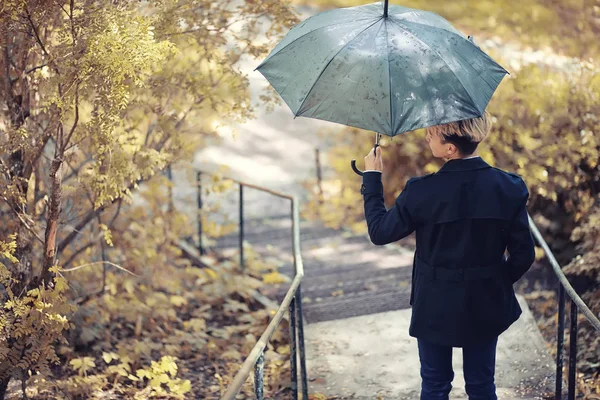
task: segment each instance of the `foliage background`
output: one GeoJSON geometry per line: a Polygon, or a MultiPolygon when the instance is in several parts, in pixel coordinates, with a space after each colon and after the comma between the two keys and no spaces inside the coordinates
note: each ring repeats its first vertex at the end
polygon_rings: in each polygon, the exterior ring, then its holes
{"type": "MultiPolygon", "coordinates": [[[[254,296],[264,264],[259,263],[244,277],[228,261],[208,257],[194,263],[181,257],[178,241],[193,234],[188,215],[174,210],[169,203],[170,184],[161,171],[175,164],[185,165],[208,138],[215,138],[218,123],[245,120],[253,115],[247,79],[238,67],[243,56],[264,56],[275,39],[297,19],[287,3],[269,0],[258,2],[191,0],[126,1],[82,0],[6,0],[0,4],[0,257],[1,306],[0,313],[0,398],[5,398],[9,384],[13,396],[19,380],[30,398],[92,398],[109,395],[125,398],[181,398],[193,391],[201,397],[209,397],[225,388],[249,344],[254,344],[270,313],[254,296]]],[[[278,352],[273,358],[272,388],[278,387],[278,352]]],[[[223,187],[218,182],[206,190],[217,191],[223,187]]],[[[267,91],[261,99],[267,103],[273,99],[267,91]]],[[[279,340],[276,336],[271,351],[276,351],[279,340]]]]}
{"type": "MultiPolygon", "coordinates": [[[[193,235],[188,215],[169,207],[169,183],[161,172],[171,165],[184,163],[215,134],[215,124],[247,119],[253,116],[247,80],[238,67],[243,55],[262,57],[298,18],[286,1],[161,0],[152,2],[85,0],[5,0],[0,7],[0,221],[0,282],[3,300],[0,318],[0,398],[11,381],[12,396],[19,380],[31,398],[95,398],[102,392],[123,398],[172,397],[215,396],[224,388],[268,320],[270,311],[256,299],[260,276],[271,268],[255,258],[246,277],[240,275],[231,261],[206,256],[200,266],[180,257],[179,239],[193,235]]],[[[402,4],[439,13],[489,47],[490,53],[511,71],[488,107],[496,119],[493,134],[480,150],[483,157],[493,165],[522,174],[532,193],[529,208],[580,292],[597,313],[600,309],[598,287],[600,262],[598,109],[599,79],[594,66],[599,54],[600,2],[596,0],[523,0],[519,2],[462,0],[453,2],[408,0],[402,4]],[[512,48],[528,54],[537,48],[577,59],[577,69],[550,63],[523,65],[512,58],[512,48]]],[[[325,199],[316,196],[307,213],[318,211],[329,225],[365,229],[360,207],[356,207],[359,183],[348,167],[348,160],[367,152],[372,144],[364,131],[342,129],[327,157],[336,177],[325,182],[325,199]]],[[[420,131],[384,144],[386,200],[393,201],[409,177],[434,172],[441,164],[431,158],[420,131]]],[[[276,396],[286,390],[287,374],[281,367],[288,351],[283,335],[277,334],[266,358],[274,361],[267,372],[270,393],[276,396]]],[[[580,352],[587,377],[597,378],[597,340],[584,324],[580,352]]],[[[540,325],[545,330],[552,327],[554,312],[543,302],[554,295],[537,293],[530,303],[540,302],[540,325]]],[[[339,7],[366,3],[354,0],[297,0],[293,3],[321,7],[339,7]]],[[[261,99],[267,103],[277,99],[268,91],[261,99]]],[[[217,182],[209,190],[220,191],[224,186],[217,182]]],[[[583,390],[599,392],[590,385],[583,390]]]]}

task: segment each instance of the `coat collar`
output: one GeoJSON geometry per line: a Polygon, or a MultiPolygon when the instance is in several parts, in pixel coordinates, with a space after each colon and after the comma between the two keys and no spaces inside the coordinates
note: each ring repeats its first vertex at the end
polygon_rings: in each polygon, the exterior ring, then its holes
{"type": "Polygon", "coordinates": [[[491,168],[491,166],[484,161],[480,156],[475,158],[467,159],[462,159],[450,160],[446,162],[438,172],[439,173],[449,172],[464,171],[491,168]]]}

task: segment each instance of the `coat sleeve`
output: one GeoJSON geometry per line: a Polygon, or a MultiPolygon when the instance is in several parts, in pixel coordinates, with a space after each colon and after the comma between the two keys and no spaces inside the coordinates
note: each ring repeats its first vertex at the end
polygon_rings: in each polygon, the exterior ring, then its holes
{"type": "Polygon", "coordinates": [[[373,244],[378,245],[383,245],[397,241],[407,236],[415,230],[415,225],[408,209],[409,187],[410,180],[405,188],[396,200],[394,206],[387,211],[384,204],[383,187],[381,180],[381,173],[375,172],[368,172],[363,175],[363,185],[361,189],[364,199],[364,210],[370,238],[373,244]]]}
{"type": "Polygon", "coordinates": [[[510,277],[513,283],[517,281],[526,273],[533,263],[535,259],[535,245],[530,231],[526,206],[527,201],[529,194],[524,182],[522,182],[524,196],[517,211],[516,215],[512,221],[509,233],[507,248],[509,255],[506,261],[506,266],[510,277]]]}

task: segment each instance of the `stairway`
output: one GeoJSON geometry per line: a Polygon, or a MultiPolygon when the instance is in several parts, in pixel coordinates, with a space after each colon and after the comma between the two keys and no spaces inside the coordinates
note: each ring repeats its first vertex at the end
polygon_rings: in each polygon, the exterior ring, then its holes
{"type": "MultiPolygon", "coordinates": [[[[309,388],[312,393],[320,393],[340,399],[394,399],[413,400],[418,398],[420,384],[418,352],[415,339],[407,335],[411,312],[409,304],[413,255],[411,240],[406,238],[400,245],[374,246],[366,236],[326,228],[317,223],[305,221],[301,223],[301,249],[305,271],[302,287],[308,375],[310,379],[309,388]]],[[[554,384],[553,362],[525,300],[519,296],[524,315],[499,339],[496,371],[498,399],[509,400],[540,399],[552,391],[554,384]]],[[[289,277],[293,277],[291,222],[289,216],[273,216],[263,219],[250,219],[245,222],[245,239],[260,256],[276,260],[280,263],[279,271],[289,277]]],[[[455,349],[453,360],[455,375],[451,399],[466,399],[460,349],[455,349]]],[[[214,249],[235,256],[240,237],[236,233],[216,240],[214,249]]],[[[280,302],[288,289],[288,282],[269,287],[267,295],[280,302]]]]}
{"type": "MultiPolygon", "coordinates": [[[[404,247],[396,246],[377,247],[372,244],[366,236],[349,234],[343,231],[326,228],[318,223],[303,221],[300,227],[301,250],[304,264],[305,274],[302,285],[304,316],[308,323],[332,320],[409,308],[410,284],[413,257],[412,251],[404,247]]],[[[244,227],[245,239],[251,246],[253,250],[263,257],[277,260],[281,265],[279,272],[290,277],[294,275],[293,265],[291,223],[289,216],[274,216],[269,218],[247,220],[244,227]]],[[[237,232],[216,240],[214,249],[227,254],[238,254],[239,237],[237,232]]],[[[289,285],[284,283],[270,287],[267,294],[281,301],[287,290],[289,285]]]]}

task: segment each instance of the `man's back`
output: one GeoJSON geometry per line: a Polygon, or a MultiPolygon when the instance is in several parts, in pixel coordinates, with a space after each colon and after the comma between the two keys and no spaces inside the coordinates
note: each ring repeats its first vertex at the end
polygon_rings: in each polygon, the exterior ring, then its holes
{"type": "MultiPolygon", "coordinates": [[[[378,196],[374,194],[371,200],[367,189],[365,195],[365,212],[372,241],[376,244],[384,244],[398,240],[416,230],[416,247],[411,300],[413,315],[410,331],[411,335],[431,342],[459,347],[499,335],[519,317],[521,311],[511,285],[522,276],[534,261],[533,240],[530,233],[525,205],[528,198],[527,188],[520,177],[491,167],[480,158],[468,159],[450,160],[435,174],[411,179],[391,210],[382,218],[371,217],[380,213],[378,196]],[[507,260],[504,255],[507,249],[510,255],[507,260]]],[[[366,186],[371,178],[365,177],[366,186]]]]}
{"type": "Polygon", "coordinates": [[[489,265],[500,262],[508,245],[511,225],[519,210],[527,200],[528,193],[522,178],[491,167],[480,158],[450,161],[437,173],[413,180],[410,184],[410,196],[417,198],[411,203],[409,211],[415,222],[418,247],[417,256],[430,264],[473,265],[489,265]]]}

